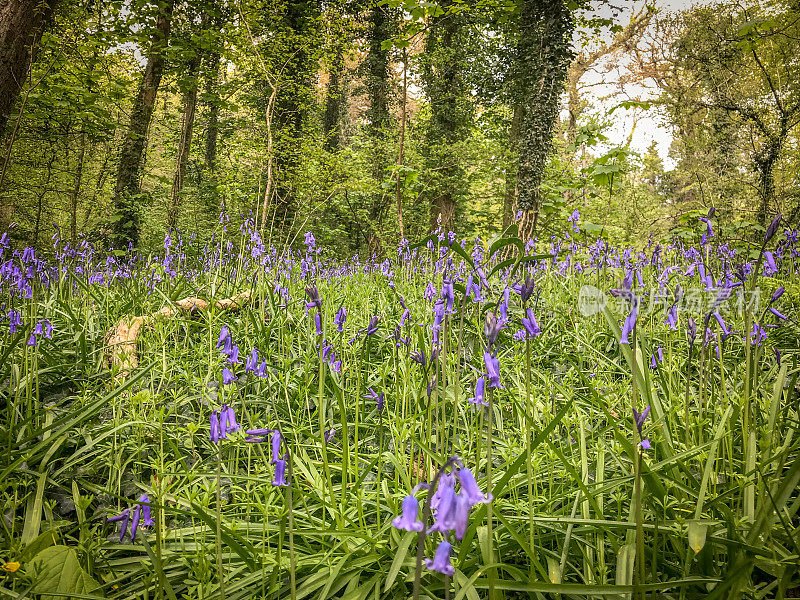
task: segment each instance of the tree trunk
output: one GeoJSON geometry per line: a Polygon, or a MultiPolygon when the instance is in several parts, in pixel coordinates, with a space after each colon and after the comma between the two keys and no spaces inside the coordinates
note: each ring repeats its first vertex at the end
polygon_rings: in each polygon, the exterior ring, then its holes
{"type": "MultiPolygon", "coordinates": [[[[434,230],[440,227],[446,231],[454,228],[455,216],[459,201],[468,194],[468,182],[463,168],[458,146],[468,136],[473,118],[473,107],[468,95],[469,91],[466,83],[465,22],[463,15],[446,12],[432,21],[426,41],[425,55],[423,59],[423,83],[430,101],[431,117],[426,136],[427,163],[431,173],[430,191],[431,195],[430,228],[434,230]]],[[[441,6],[447,12],[451,4],[446,3],[441,6]]]]}
{"type": "Polygon", "coordinates": [[[35,59],[37,47],[42,33],[52,20],[56,0],[7,0],[0,5],[0,137],[2,137],[18,96],[27,78],[31,66],[35,59]]]}
{"type": "Polygon", "coordinates": [[[83,129],[81,132],[78,152],[76,169],[73,180],[73,187],[70,193],[70,239],[74,245],[77,238],[77,216],[80,193],[81,188],[86,149],[86,133],[83,129]]]}
{"type": "Polygon", "coordinates": [[[407,49],[403,48],[402,54],[403,68],[403,85],[401,103],[400,132],[396,179],[396,206],[399,232],[401,239],[405,238],[402,207],[403,203],[403,178],[402,169],[404,162],[404,154],[405,134],[407,115],[407,69],[408,65],[407,54],[407,49]]]}
{"type": "Polygon", "coordinates": [[[153,113],[157,91],[162,77],[165,63],[165,54],[170,34],[171,18],[175,0],[167,0],[165,5],[159,8],[155,31],[151,39],[151,44],[146,65],[136,98],[133,105],[128,132],[121,149],[115,190],[114,203],[118,219],[115,224],[115,242],[124,244],[131,243],[135,246],[139,243],[140,218],[137,203],[140,192],[139,173],[147,139],[147,134],[153,113]]]}
{"type": "MultiPolygon", "coordinates": [[[[208,121],[206,135],[204,157],[206,168],[212,175],[216,172],[217,154],[217,146],[219,134],[219,103],[213,100],[209,101],[208,121]]],[[[216,96],[219,79],[220,61],[220,54],[217,50],[209,55],[207,67],[207,76],[205,86],[206,94],[210,97],[216,96]]]]}
{"type": "Polygon", "coordinates": [[[558,115],[560,95],[572,55],[570,47],[574,24],[571,12],[563,0],[553,2],[546,0],[523,0],[519,21],[520,36],[517,51],[517,96],[523,107],[520,137],[520,152],[517,179],[517,185],[519,208],[524,212],[532,212],[532,216],[523,214],[520,232],[524,239],[534,234],[540,207],[540,187],[552,139],[553,126],[558,115]]]}
{"type": "Polygon", "coordinates": [[[326,102],[323,126],[325,137],[324,147],[329,152],[334,152],[341,147],[341,123],[345,102],[344,87],[342,77],[344,66],[343,47],[342,43],[337,43],[334,58],[331,64],[326,95],[326,102]]]}
{"type": "Polygon", "coordinates": [[[196,76],[200,61],[200,55],[196,54],[189,63],[187,72],[188,80],[188,87],[184,96],[184,110],[181,134],[176,160],[170,205],[167,217],[168,228],[176,229],[178,224],[180,201],[180,196],[183,185],[191,147],[197,97],[197,83],[196,76]]]}
{"type": "Polygon", "coordinates": [[[367,91],[369,101],[367,115],[373,156],[372,167],[372,175],[376,185],[369,212],[370,224],[368,243],[370,253],[379,253],[381,249],[380,229],[384,211],[385,196],[380,187],[389,158],[385,153],[386,128],[390,122],[388,105],[389,91],[389,50],[382,44],[390,39],[396,25],[394,17],[388,6],[374,4],[370,10],[369,17],[369,48],[364,63],[367,91]]]}
{"type": "Polygon", "coordinates": [[[516,150],[519,142],[519,138],[521,115],[521,108],[519,103],[515,103],[513,109],[513,114],[511,124],[509,131],[509,148],[508,165],[506,172],[505,192],[503,212],[503,230],[507,229],[514,221],[517,203],[516,177],[517,163],[518,158],[516,150]]]}

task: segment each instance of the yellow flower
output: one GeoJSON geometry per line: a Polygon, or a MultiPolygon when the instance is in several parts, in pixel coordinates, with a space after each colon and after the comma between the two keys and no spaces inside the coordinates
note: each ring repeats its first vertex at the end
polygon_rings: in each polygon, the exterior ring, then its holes
{"type": "Polygon", "coordinates": [[[10,562],[3,564],[1,568],[7,572],[8,572],[12,573],[17,571],[21,565],[19,561],[13,561],[15,562],[10,562]]]}

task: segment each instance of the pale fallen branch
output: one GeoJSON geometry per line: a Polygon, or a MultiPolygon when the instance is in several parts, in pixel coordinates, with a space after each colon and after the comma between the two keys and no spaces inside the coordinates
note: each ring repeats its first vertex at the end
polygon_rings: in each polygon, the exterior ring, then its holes
{"type": "MultiPolygon", "coordinates": [[[[151,324],[158,318],[170,318],[183,313],[195,314],[209,308],[210,303],[200,298],[192,297],[187,297],[161,309],[149,315],[122,317],[117,324],[110,329],[106,335],[107,354],[106,358],[109,368],[118,367],[117,377],[122,378],[128,376],[130,372],[138,366],[137,341],[143,326],[151,324]]],[[[240,310],[250,299],[250,291],[228,298],[218,300],[214,304],[217,309],[224,310],[240,310]]]]}

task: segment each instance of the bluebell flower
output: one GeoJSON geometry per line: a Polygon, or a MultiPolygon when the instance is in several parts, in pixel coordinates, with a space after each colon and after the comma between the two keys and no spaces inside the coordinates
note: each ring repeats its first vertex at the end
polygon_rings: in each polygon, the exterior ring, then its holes
{"type": "Polygon", "coordinates": [[[322,333],[321,321],[321,317],[320,313],[316,313],[314,317],[314,320],[316,328],[316,335],[321,336],[323,332],[322,333]]]}
{"type": "Polygon", "coordinates": [[[287,487],[289,484],[286,478],[286,471],[288,454],[287,454],[275,461],[274,477],[272,483],[274,487],[280,486],[287,487]]]}
{"type": "Polygon", "coordinates": [[[461,493],[465,495],[471,505],[482,503],[489,503],[494,497],[490,494],[484,495],[479,488],[476,480],[470,469],[463,467],[455,472],[461,486],[461,493]]]}
{"type": "Polygon", "coordinates": [[[271,461],[273,464],[278,462],[280,458],[280,446],[282,438],[282,433],[278,430],[273,430],[271,442],[272,444],[272,459],[271,461]]]}
{"type": "Polygon", "coordinates": [[[227,325],[223,325],[219,335],[218,341],[216,345],[217,348],[222,348],[226,341],[226,340],[230,340],[230,334],[227,325]]]}
{"type": "Polygon", "coordinates": [[[784,286],[780,286],[773,294],[770,301],[770,305],[777,301],[784,293],[785,292],[785,288],[784,286]]]}
{"type": "Polygon", "coordinates": [[[489,379],[489,387],[495,388],[500,387],[499,374],[499,361],[497,357],[493,356],[487,351],[484,354],[484,361],[487,372],[487,376],[489,379]]]}
{"type": "Polygon", "coordinates": [[[316,286],[307,286],[305,290],[309,300],[306,304],[306,308],[310,309],[314,308],[321,309],[321,302],[318,290],[316,286]]]}
{"type": "Polygon", "coordinates": [[[449,542],[442,540],[438,546],[433,560],[426,559],[426,567],[430,570],[434,570],[451,577],[454,573],[454,568],[450,563],[450,557],[452,549],[452,546],[449,542]]]}
{"type": "Polygon", "coordinates": [[[529,337],[533,338],[540,334],[541,330],[538,324],[532,309],[528,307],[526,311],[527,317],[522,317],[521,321],[525,331],[529,337]]]}
{"type": "Polygon", "coordinates": [[[788,318],[774,308],[770,307],[768,312],[770,312],[777,317],[782,320],[786,320],[788,318]]]}
{"type": "Polygon", "coordinates": [[[467,399],[470,403],[478,405],[488,406],[488,403],[484,401],[485,389],[485,377],[479,377],[476,383],[475,392],[474,397],[467,399]]]}
{"type": "Polygon", "coordinates": [[[120,514],[107,518],[107,522],[122,522],[120,533],[120,542],[122,542],[127,531],[128,525],[130,518],[130,509],[128,508],[123,510],[120,514]]]}
{"type": "Polygon", "coordinates": [[[245,370],[248,372],[256,372],[258,365],[258,350],[255,348],[253,348],[245,364],[245,370]]]}
{"type": "Polygon", "coordinates": [[[407,495],[402,502],[402,515],[397,517],[392,522],[392,526],[398,529],[409,531],[414,531],[419,532],[423,530],[423,523],[418,519],[419,509],[419,503],[416,497],[412,495],[407,495]]]}
{"type": "Polygon", "coordinates": [[[642,432],[643,426],[649,414],[650,410],[649,404],[640,414],[635,408],[632,409],[634,418],[634,421],[641,439],[642,440],[639,445],[644,449],[650,449],[650,441],[644,438],[642,432]]]}
{"type": "Polygon", "coordinates": [[[499,319],[495,313],[490,312],[487,313],[484,325],[484,333],[489,347],[494,346],[500,331],[504,326],[503,322],[499,319]]]}
{"type": "Polygon", "coordinates": [[[781,218],[780,212],[773,220],[767,228],[765,236],[764,244],[768,243],[775,234],[780,226],[781,218]]]}
{"type": "Polygon", "coordinates": [[[226,366],[222,371],[222,378],[224,386],[225,385],[231,384],[238,379],[226,366]]]}
{"type": "Polygon", "coordinates": [[[334,428],[329,429],[331,430],[326,430],[324,434],[324,440],[326,444],[330,442],[334,437],[336,433],[336,429],[334,428]]]}
{"type": "Polygon", "coordinates": [[[343,332],[343,327],[345,322],[347,318],[347,312],[344,306],[341,306],[337,312],[334,318],[334,323],[336,324],[338,332],[343,332]]]}
{"type": "Polygon", "coordinates": [[[44,319],[43,324],[44,322],[45,330],[44,337],[47,339],[52,339],[53,327],[51,323],[48,319],[44,319]]]}
{"type": "Polygon", "coordinates": [[[241,429],[241,427],[237,422],[233,408],[224,403],[220,412],[220,427],[225,434],[241,429]]]}

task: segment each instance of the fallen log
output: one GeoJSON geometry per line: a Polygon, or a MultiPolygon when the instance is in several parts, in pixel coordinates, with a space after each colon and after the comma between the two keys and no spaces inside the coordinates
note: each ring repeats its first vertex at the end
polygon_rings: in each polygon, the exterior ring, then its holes
{"type": "MultiPolygon", "coordinates": [[[[183,313],[195,314],[209,308],[210,302],[200,298],[192,297],[187,297],[148,315],[122,317],[106,334],[105,339],[107,349],[106,354],[106,360],[109,368],[118,367],[117,378],[127,377],[138,365],[137,342],[143,326],[151,324],[158,318],[170,318],[183,313]]],[[[213,303],[217,309],[234,311],[240,309],[250,301],[250,291],[232,297],[219,300],[213,303]]]]}

